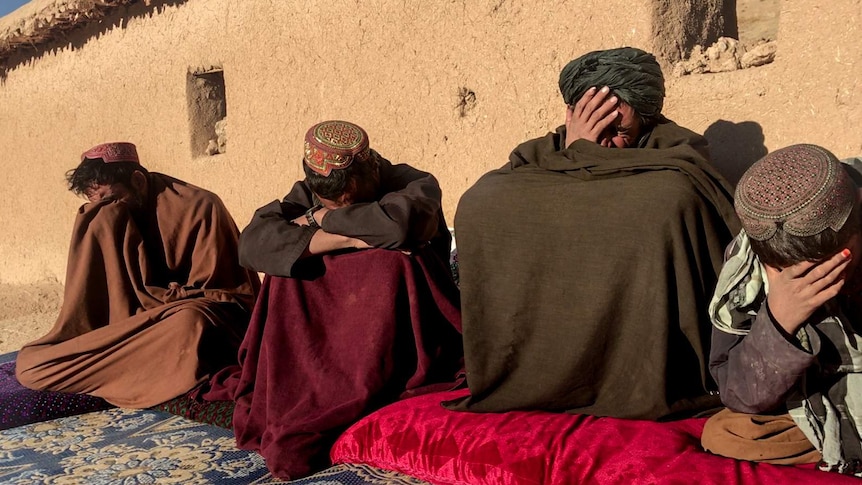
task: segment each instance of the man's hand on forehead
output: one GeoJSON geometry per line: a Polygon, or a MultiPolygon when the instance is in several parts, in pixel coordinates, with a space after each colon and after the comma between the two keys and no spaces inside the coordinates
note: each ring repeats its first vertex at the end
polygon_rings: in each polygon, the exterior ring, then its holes
{"type": "Polygon", "coordinates": [[[609,129],[617,119],[619,115],[619,100],[617,96],[611,93],[610,88],[604,87],[591,87],[574,106],[567,106],[566,117],[566,132],[565,149],[578,139],[583,139],[606,146],[604,142],[609,129]]]}

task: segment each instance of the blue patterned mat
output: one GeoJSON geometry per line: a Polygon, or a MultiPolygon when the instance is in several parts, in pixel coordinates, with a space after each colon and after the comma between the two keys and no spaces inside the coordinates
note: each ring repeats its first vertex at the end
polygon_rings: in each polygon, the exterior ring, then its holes
{"type": "MultiPolygon", "coordinates": [[[[302,485],[426,485],[423,481],[398,473],[359,464],[337,465],[309,477],[289,482],[279,481],[270,475],[261,456],[256,453],[237,449],[231,430],[193,421],[161,411],[113,408],[105,410],[29,424],[0,431],[0,483],[22,485],[51,484],[106,484],[127,485],[150,484],[271,484],[288,483],[302,485]]],[[[0,354],[0,364],[13,361],[16,353],[0,354]]]]}
{"type": "Polygon", "coordinates": [[[426,483],[404,475],[363,465],[339,465],[307,478],[288,482],[278,481],[269,474],[262,458],[258,454],[237,449],[231,431],[199,423],[166,413],[148,410],[133,410],[117,408],[17,427],[0,432],[0,483],[23,484],[116,484],[127,485],[151,483],[166,484],[265,484],[288,483],[309,485],[422,484],[426,483]]]}

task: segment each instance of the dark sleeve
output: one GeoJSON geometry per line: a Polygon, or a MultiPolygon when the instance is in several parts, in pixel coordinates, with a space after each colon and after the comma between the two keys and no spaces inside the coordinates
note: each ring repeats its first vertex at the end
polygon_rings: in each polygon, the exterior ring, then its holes
{"type": "Polygon", "coordinates": [[[385,194],[376,202],[354,204],[330,212],[323,218],[321,226],[325,231],[350,237],[358,238],[375,247],[387,249],[408,248],[430,241],[437,233],[442,202],[442,192],[436,179],[430,174],[403,164],[393,166],[385,160],[381,160],[381,189],[385,194]]]}
{"type": "Polygon", "coordinates": [[[313,235],[317,229],[293,224],[290,221],[302,214],[313,205],[311,193],[303,182],[297,182],[283,201],[274,201],[257,210],[248,226],[240,234],[239,250],[240,264],[249,269],[276,276],[291,277],[295,264],[308,246],[313,235]]]}
{"type": "Polygon", "coordinates": [[[811,326],[806,324],[807,332],[813,353],[809,353],[801,348],[795,337],[787,335],[772,319],[765,302],[753,320],[750,333],[746,335],[735,335],[713,328],[710,358],[710,372],[718,384],[723,404],[734,411],[755,414],[771,411],[782,407],[788,394],[799,379],[813,363],[820,348],[820,338],[811,326]]]}

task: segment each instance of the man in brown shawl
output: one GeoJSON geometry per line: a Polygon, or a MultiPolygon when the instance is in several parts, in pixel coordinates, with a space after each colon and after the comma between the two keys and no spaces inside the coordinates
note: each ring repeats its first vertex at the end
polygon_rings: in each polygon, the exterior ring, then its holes
{"type": "Polygon", "coordinates": [[[71,190],[90,199],[79,209],[71,240],[65,286],[64,303],[54,328],[45,336],[26,345],[18,354],[16,366],[19,382],[33,389],[92,394],[122,407],[145,408],[170,400],[207,381],[214,372],[236,361],[236,352],[242,339],[259,284],[257,275],[242,268],[237,259],[238,229],[217,195],[163,174],[148,172],[139,162],[136,147],[130,143],[106,143],[84,152],[80,165],[66,174],[71,190]]]}
{"type": "Polygon", "coordinates": [[[718,404],[707,369],[709,322],[706,308],[722,262],[722,250],[738,227],[728,184],[709,163],[706,139],[662,117],[664,90],[662,71],[653,56],[639,49],[625,48],[592,52],[570,62],[561,72],[560,87],[566,106],[566,124],[546,136],[523,143],[512,152],[508,164],[483,176],[460,200],[455,221],[460,266],[466,372],[471,395],[449,405],[455,409],[483,412],[535,409],[643,419],[669,418],[718,404]]]}
{"type": "Polygon", "coordinates": [[[240,238],[240,263],[267,274],[240,352],[240,366],[217,375],[205,399],[232,399],[236,401],[233,425],[239,447],[261,452],[272,474],[283,479],[295,479],[329,464],[328,449],[340,431],[368,412],[397,399],[433,389],[452,387],[463,353],[461,345],[459,295],[448,266],[451,238],[441,208],[441,190],[434,176],[404,164],[393,165],[370,147],[366,131],[352,123],[334,120],[316,124],[307,131],[303,161],[306,179],[295,183],[288,195],[259,209],[240,238]]]}

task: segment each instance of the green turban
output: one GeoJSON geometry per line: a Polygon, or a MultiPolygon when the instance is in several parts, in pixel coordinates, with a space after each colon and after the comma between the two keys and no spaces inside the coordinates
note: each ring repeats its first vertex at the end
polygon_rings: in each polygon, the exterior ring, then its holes
{"type": "Polygon", "coordinates": [[[559,85],[563,98],[568,105],[575,105],[589,88],[608,86],[619,99],[629,105],[643,118],[650,119],[658,117],[662,110],[665,93],[663,74],[660,66],[653,55],[637,48],[624,47],[615,49],[590,52],[568,63],[560,74],[559,85]]]}

